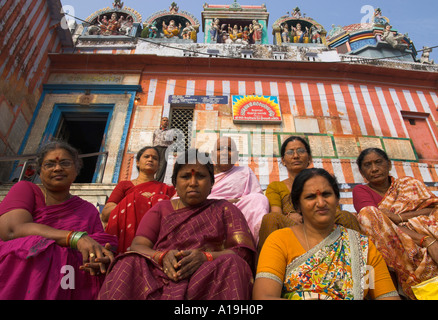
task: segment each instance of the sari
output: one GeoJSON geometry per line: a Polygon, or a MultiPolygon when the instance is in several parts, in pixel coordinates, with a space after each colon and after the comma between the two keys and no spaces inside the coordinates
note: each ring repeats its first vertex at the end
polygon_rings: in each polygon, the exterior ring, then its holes
{"type": "Polygon", "coordinates": [[[118,254],[127,251],[132,242],[139,223],[146,212],[152,207],[160,201],[171,198],[175,193],[174,187],[157,181],[150,181],[134,186],[130,180],[119,184],[122,190],[115,190],[108,199],[107,202],[114,202],[118,204],[111,212],[105,231],[110,234],[117,236],[119,245],[117,250],[118,254]],[[143,195],[147,192],[147,196],[143,195]]]}
{"type": "MultiPolygon", "coordinates": [[[[58,300],[77,299],[85,300],[96,299],[105,275],[92,276],[87,272],[79,269],[83,262],[81,253],[77,250],[57,245],[54,240],[33,235],[6,241],[0,240],[0,300],[10,299],[17,300],[58,300]]],[[[58,229],[65,230],[86,231],[88,235],[103,246],[108,242],[115,248],[117,244],[116,238],[104,232],[97,209],[94,205],[76,196],[58,205],[46,206],[41,189],[33,183],[22,181],[13,186],[1,204],[0,215],[6,213],[11,209],[26,208],[34,208],[31,213],[35,223],[43,224],[58,229]],[[13,202],[13,198],[23,202],[23,206],[16,205],[17,201],[13,202]]]]}
{"type": "Polygon", "coordinates": [[[230,170],[216,174],[215,177],[215,182],[208,199],[223,199],[227,200],[232,199],[240,199],[234,205],[241,210],[247,221],[256,243],[258,243],[259,231],[263,216],[269,212],[269,202],[265,195],[264,195],[259,182],[253,171],[249,167],[243,166],[233,166],[230,170]]]}
{"type": "MultiPolygon", "coordinates": [[[[292,203],[289,190],[284,182],[277,181],[269,184],[266,193],[268,199],[271,207],[274,206],[281,207],[283,213],[271,212],[265,215],[262,219],[259,234],[259,241],[258,248],[259,252],[268,236],[274,231],[283,228],[290,227],[297,224],[289,217],[296,212],[292,203]]],[[[335,223],[356,231],[360,231],[360,226],[355,215],[347,211],[343,210],[338,205],[335,216],[335,223]]]]}
{"type": "Polygon", "coordinates": [[[305,300],[309,299],[328,300],[362,300],[368,293],[369,289],[373,289],[371,295],[380,298],[384,296],[397,296],[385,264],[368,238],[351,229],[347,229],[341,226],[336,226],[332,233],[317,245],[306,252],[302,247],[291,229],[287,228],[274,232],[268,239],[261,253],[256,278],[267,278],[279,282],[282,286],[281,298],[293,300],[305,300]],[[281,260],[283,264],[276,265],[281,260]],[[375,274],[370,273],[372,269],[375,274]]]}
{"type": "Polygon", "coordinates": [[[416,299],[411,287],[438,275],[438,266],[428,254],[427,249],[419,246],[380,210],[385,209],[397,214],[432,207],[436,208],[427,216],[418,216],[400,224],[418,233],[438,239],[438,198],[421,182],[411,177],[404,177],[397,179],[391,178],[391,184],[381,202],[376,206],[366,206],[359,210],[358,217],[362,230],[371,237],[384,258],[390,270],[394,271],[404,293],[411,299],[416,299]]]}
{"type": "Polygon", "coordinates": [[[234,206],[225,200],[207,200],[203,203],[194,207],[188,207],[175,210],[170,201],[162,201],[151,209],[144,217],[136,234],[144,236],[143,226],[149,226],[149,217],[156,214],[160,219],[155,237],[153,233],[148,237],[154,244],[153,249],[161,251],[174,249],[181,250],[199,249],[203,251],[215,251],[227,249],[233,250],[236,254],[225,254],[212,261],[206,261],[188,278],[175,282],[169,279],[153,258],[137,252],[132,251],[118,256],[111,266],[99,295],[102,300],[118,300],[122,299],[135,300],[189,300],[250,299],[253,282],[253,273],[251,268],[254,262],[255,244],[245,219],[241,212],[234,206]]]}

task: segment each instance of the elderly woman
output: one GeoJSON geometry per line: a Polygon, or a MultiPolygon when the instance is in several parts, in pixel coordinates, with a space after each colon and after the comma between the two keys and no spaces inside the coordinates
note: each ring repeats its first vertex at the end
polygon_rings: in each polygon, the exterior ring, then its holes
{"type": "Polygon", "coordinates": [[[323,169],[313,169],[304,169],[294,180],[291,196],[294,208],[303,218],[303,223],[289,228],[280,229],[270,235],[263,246],[259,259],[253,293],[253,299],[282,299],[300,300],[313,299],[360,300],[368,297],[374,299],[399,299],[398,295],[393,284],[384,260],[371,241],[365,236],[355,231],[335,224],[335,215],[339,200],[339,191],[336,179],[323,169]]]}
{"type": "MultiPolygon", "coordinates": [[[[290,196],[292,185],[296,176],[303,170],[309,167],[312,162],[312,156],[310,147],[307,141],[303,138],[299,136],[289,136],[283,143],[280,150],[281,157],[281,161],[287,171],[288,176],[285,180],[271,182],[268,186],[265,193],[270,203],[270,212],[264,216],[260,227],[258,247],[260,251],[266,238],[275,230],[302,223],[302,216],[296,212],[292,204],[290,196]]],[[[335,223],[343,225],[344,227],[359,231],[360,229],[359,224],[356,218],[351,212],[341,210],[339,206],[336,212],[335,223]]]]}
{"type": "Polygon", "coordinates": [[[118,183],[108,199],[102,211],[101,218],[106,226],[105,231],[110,234],[117,236],[119,244],[117,252],[121,253],[127,251],[133,240],[139,223],[146,212],[153,206],[160,201],[166,199],[170,199],[175,193],[175,188],[164,183],[156,181],[154,177],[159,167],[159,155],[158,151],[155,147],[147,146],[138,151],[136,158],[138,174],[137,178],[132,180],[122,181],[118,183]]]}
{"type": "Polygon", "coordinates": [[[115,237],[104,233],[97,209],[94,205],[70,193],[70,186],[74,181],[81,167],[77,151],[66,143],[60,142],[51,142],[41,148],[38,157],[38,171],[43,185],[39,186],[27,181],[22,181],[14,185],[0,205],[0,299],[96,299],[107,266],[113,259],[113,254],[109,249],[118,245],[115,237]]]}
{"type": "Polygon", "coordinates": [[[108,274],[100,293],[100,299],[170,299],[174,300],[185,299],[195,300],[212,299],[250,299],[253,275],[251,267],[254,259],[255,249],[254,241],[245,218],[239,209],[225,200],[206,199],[214,183],[214,169],[209,157],[192,149],[177,158],[171,180],[177,191],[178,199],[164,200],[149,210],[142,219],[131,247],[132,251],[117,257],[108,274]]]}
{"type": "Polygon", "coordinates": [[[387,155],[383,150],[376,148],[369,148],[362,151],[357,160],[357,164],[362,175],[368,183],[356,186],[353,190],[353,202],[358,215],[358,219],[362,230],[371,237],[382,254],[389,268],[394,271],[398,281],[405,295],[412,299],[416,299],[411,287],[434,277],[438,276],[438,207],[438,199],[422,182],[410,177],[403,177],[396,179],[390,176],[391,162],[387,155]]]}

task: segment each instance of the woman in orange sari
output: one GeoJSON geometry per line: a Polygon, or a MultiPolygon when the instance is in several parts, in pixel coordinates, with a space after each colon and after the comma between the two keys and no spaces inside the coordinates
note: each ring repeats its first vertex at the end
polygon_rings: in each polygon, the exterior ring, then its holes
{"type": "Polygon", "coordinates": [[[391,168],[391,162],[385,152],[376,148],[369,148],[362,151],[357,160],[358,167],[363,177],[367,180],[368,184],[356,186],[353,190],[353,202],[358,215],[358,219],[362,230],[371,237],[384,258],[390,270],[394,272],[405,295],[411,299],[416,299],[411,287],[434,277],[438,276],[438,222],[438,199],[422,182],[410,177],[403,177],[395,179],[389,175],[391,168]]]}
{"type": "Polygon", "coordinates": [[[102,211],[101,218],[104,224],[107,223],[105,231],[110,234],[116,235],[119,238],[118,253],[127,251],[135,235],[139,223],[146,212],[159,201],[166,199],[170,199],[175,193],[175,187],[156,181],[154,177],[158,169],[159,159],[159,154],[155,147],[146,146],[139,151],[136,157],[139,174],[137,178],[133,180],[123,181],[119,182],[108,199],[106,204],[102,211]]]}
{"type": "Polygon", "coordinates": [[[336,178],[323,169],[317,168],[303,170],[295,177],[290,197],[296,212],[302,215],[304,223],[274,231],[269,235],[263,247],[258,261],[256,278],[253,290],[253,299],[328,300],[361,300],[368,297],[372,299],[399,299],[384,261],[372,242],[368,237],[358,232],[344,227],[335,223],[335,217],[340,195],[336,178]]]}

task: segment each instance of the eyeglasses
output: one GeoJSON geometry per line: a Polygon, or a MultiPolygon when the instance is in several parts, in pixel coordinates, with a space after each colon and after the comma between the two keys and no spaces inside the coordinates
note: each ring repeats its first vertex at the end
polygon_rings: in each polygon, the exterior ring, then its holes
{"type": "Polygon", "coordinates": [[[69,160],[62,160],[58,162],[53,161],[49,161],[42,164],[42,167],[46,170],[54,170],[55,168],[58,164],[64,169],[68,169],[72,167],[73,165],[73,161],[69,160]]]}
{"type": "Polygon", "coordinates": [[[296,149],[290,149],[285,151],[285,155],[289,155],[291,156],[295,154],[295,152],[300,156],[306,154],[307,152],[308,151],[304,148],[298,148],[296,149]]]}

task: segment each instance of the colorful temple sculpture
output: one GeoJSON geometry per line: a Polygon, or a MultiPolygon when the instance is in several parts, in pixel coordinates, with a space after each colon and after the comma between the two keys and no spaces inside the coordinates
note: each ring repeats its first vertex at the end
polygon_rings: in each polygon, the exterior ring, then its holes
{"type": "MultiPolygon", "coordinates": [[[[108,195],[116,183],[136,176],[135,154],[141,147],[152,143],[153,131],[159,127],[162,115],[169,117],[171,127],[178,131],[176,148],[196,147],[209,152],[220,135],[234,138],[240,152],[239,165],[251,166],[264,189],[272,181],[282,180],[288,175],[280,160],[280,144],[291,134],[305,136],[312,148],[314,166],[324,168],[336,175],[341,185],[342,206],[352,212],[351,189],[364,181],[358,171],[355,159],[363,148],[374,145],[385,150],[393,160],[393,176],[410,175],[422,180],[438,195],[438,68],[430,57],[431,49],[426,47],[418,51],[402,26],[392,26],[380,9],[376,9],[372,21],[345,26],[332,25],[330,31],[317,21],[322,18],[303,13],[298,6],[269,25],[270,14],[266,5],[240,5],[236,0],[229,4],[204,4],[199,10],[200,19],[174,2],[157,12],[138,12],[118,1],[94,13],[70,29],[51,28],[51,21],[62,21],[60,0],[31,2],[29,18],[43,21],[32,30],[26,28],[23,14],[13,9],[15,1],[7,1],[0,10],[14,12],[2,25],[0,59],[0,181],[6,183],[22,178],[28,163],[42,142],[53,138],[66,139],[90,159],[77,183],[83,183],[101,197],[108,195]]],[[[175,154],[170,154],[165,182],[169,183],[175,154]]]]}
{"type": "Polygon", "coordinates": [[[185,11],[180,11],[178,6],[174,1],[168,10],[163,10],[152,15],[147,19],[143,25],[143,32],[141,33],[141,37],[156,41],[176,42],[181,40],[197,43],[197,34],[199,30],[199,22],[193,15],[185,11]]]}
{"type": "Polygon", "coordinates": [[[116,1],[112,8],[108,7],[95,12],[86,19],[86,25],[83,31],[83,36],[109,36],[113,37],[122,36],[129,36],[133,37],[137,36],[140,30],[142,18],[140,14],[131,8],[126,7],[122,7],[122,4],[116,1]]]}
{"type": "Polygon", "coordinates": [[[303,44],[322,45],[326,46],[326,32],[323,26],[311,18],[303,16],[298,6],[292,10],[291,16],[287,15],[281,17],[274,22],[273,26],[274,44],[280,44],[284,45],[289,44],[303,44]]]}
{"type": "Polygon", "coordinates": [[[257,5],[241,5],[235,1],[229,5],[213,5],[205,3],[203,7],[202,18],[203,22],[204,42],[213,44],[218,43],[256,44],[268,44],[268,35],[267,30],[269,14],[265,5],[255,6],[257,5]]]}
{"type": "Polygon", "coordinates": [[[407,34],[401,34],[393,28],[388,18],[382,15],[381,9],[377,8],[374,13],[373,20],[369,23],[360,23],[342,27],[333,25],[331,30],[327,35],[329,47],[337,50],[337,53],[373,59],[380,59],[389,58],[407,61],[416,61],[417,52],[413,43],[407,34]]]}

